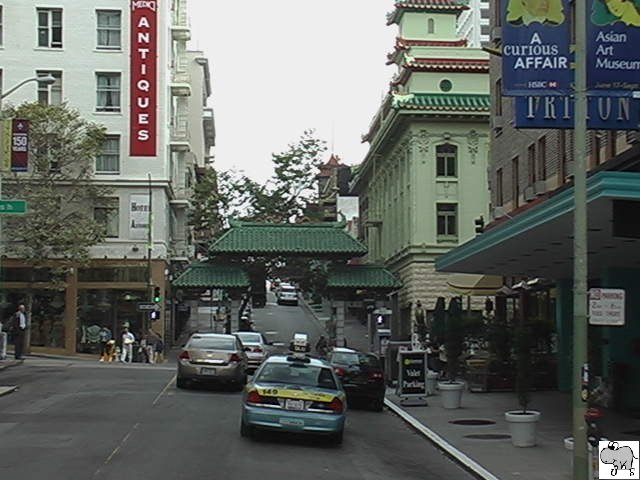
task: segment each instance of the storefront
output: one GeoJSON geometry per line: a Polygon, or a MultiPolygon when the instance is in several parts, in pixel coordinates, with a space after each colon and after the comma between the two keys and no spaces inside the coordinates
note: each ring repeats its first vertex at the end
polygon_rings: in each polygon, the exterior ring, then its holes
{"type": "Polygon", "coordinates": [[[150,320],[148,312],[139,312],[137,306],[139,302],[148,302],[150,294],[147,278],[148,266],[145,260],[115,260],[93,261],[90,267],[75,270],[67,276],[65,284],[55,283],[52,267],[35,269],[15,260],[4,260],[2,267],[2,292],[0,296],[0,320],[7,326],[20,303],[25,304],[30,314],[30,327],[27,334],[27,339],[31,352],[67,354],[86,353],[92,354],[97,352],[98,344],[97,331],[104,325],[118,337],[126,323],[138,339],[149,327],[162,336],[171,331],[170,309],[165,307],[169,292],[169,284],[165,277],[166,263],[161,260],[154,260],[151,265],[152,283],[162,291],[161,311],[157,320],[150,320]]]}

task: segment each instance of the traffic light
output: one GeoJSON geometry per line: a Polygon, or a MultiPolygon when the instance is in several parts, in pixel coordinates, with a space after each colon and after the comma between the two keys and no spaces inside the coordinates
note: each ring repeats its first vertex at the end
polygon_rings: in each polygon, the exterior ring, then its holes
{"type": "Polygon", "coordinates": [[[153,302],[159,303],[161,300],[161,295],[159,286],[154,288],[153,298],[153,302]]]}
{"type": "Polygon", "coordinates": [[[475,234],[479,234],[483,233],[484,229],[484,219],[482,215],[474,220],[475,228],[475,234]]]}

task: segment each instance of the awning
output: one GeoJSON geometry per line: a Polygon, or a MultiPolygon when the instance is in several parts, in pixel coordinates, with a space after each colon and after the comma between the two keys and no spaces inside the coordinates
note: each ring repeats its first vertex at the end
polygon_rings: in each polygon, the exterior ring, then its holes
{"type": "Polygon", "coordinates": [[[329,271],[327,284],[328,288],[335,288],[380,289],[393,290],[399,288],[401,284],[400,280],[392,273],[382,266],[376,265],[345,265],[347,266],[334,267],[329,271]]]}
{"type": "Polygon", "coordinates": [[[248,288],[250,284],[248,275],[242,268],[232,265],[222,265],[205,262],[190,265],[185,272],[184,272],[172,282],[173,287],[189,288],[189,287],[229,289],[239,288],[248,288]]]}
{"type": "Polygon", "coordinates": [[[491,275],[465,274],[454,274],[448,277],[447,284],[449,289],[456,293],[463,295],[470,296],[476,295],[481,296],[494,295],[500,290],[503,285],[503,277],[499,276],[491,275]]]}

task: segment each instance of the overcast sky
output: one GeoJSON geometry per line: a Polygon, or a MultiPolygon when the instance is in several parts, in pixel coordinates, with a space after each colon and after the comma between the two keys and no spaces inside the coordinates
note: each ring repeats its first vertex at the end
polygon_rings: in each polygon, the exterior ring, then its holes
{"type": "Polygon", "coordinates": [[[386,14],[394,8],[391,0],[188,0],[192,32],[191,49],[203,50],[211,67],[213,93],[208,104],[214,108],[216,125],[216,166],[220,169],[239,168],[260,182],[271,174],[271,153],[284,151],[288,144],[296,141],[305,129],[314,128],[319,135],[346,164],[357,164],[364,158],[368,144],[361,144],[361,135],[366,131],[395,70],[386,64],[386,54],[392,51],[397,30],[396,25],[386,26],[386,14]]]}

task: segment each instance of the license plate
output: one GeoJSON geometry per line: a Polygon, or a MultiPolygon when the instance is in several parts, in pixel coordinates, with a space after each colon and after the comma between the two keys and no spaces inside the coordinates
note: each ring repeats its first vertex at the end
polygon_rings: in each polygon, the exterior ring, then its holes
{"type": "Polygon", "coordinates": [[[204,375],[216,375],[216,369],[214,368],[201,368],[201,374],[204,375]]]}
{"type": "Polygon", "coordinates": [[[304,400],[290,399],[286,399],[285,404],[285,409],[289,410],[293,410],[300,411],[304,409],[304,400]]]}
{"type": "Polygon", "coordinates": [[[281,418],[280,420],[280,424],[286,426],[300,427],[304,427],[304,421],[302,420],[297,419],[281,418]]]}

